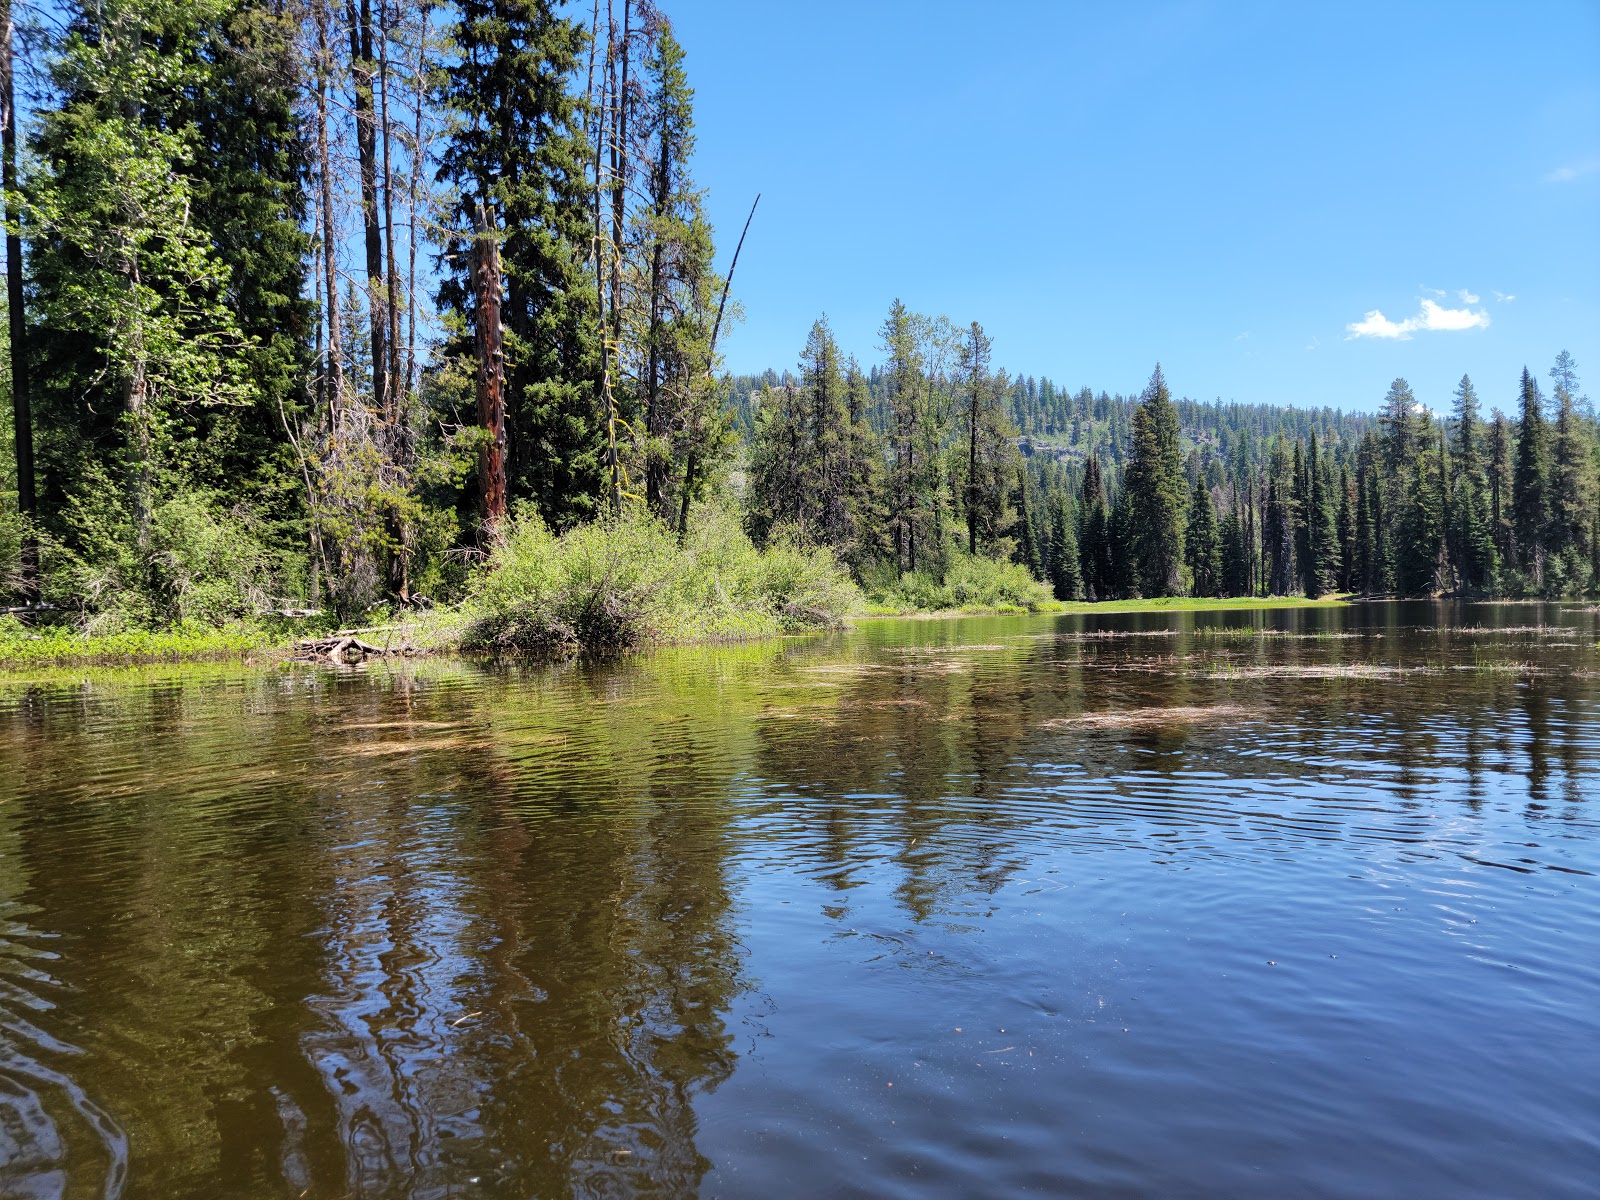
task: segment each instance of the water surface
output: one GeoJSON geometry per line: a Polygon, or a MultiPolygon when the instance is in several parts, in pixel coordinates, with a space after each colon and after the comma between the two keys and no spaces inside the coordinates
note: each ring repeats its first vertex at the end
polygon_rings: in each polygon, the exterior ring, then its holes
{"type": "Polygon", "coordinates": [[[837,637],[662,652],[615,665],[493,666],[444,661],[361,668],[190,668],[0,680],[0,1197],[1095,1196],[1593,1196],[1600,1162],[1600,614],[1577,607],[1379,605],[1347,609],[870,623],[837,637]]]}

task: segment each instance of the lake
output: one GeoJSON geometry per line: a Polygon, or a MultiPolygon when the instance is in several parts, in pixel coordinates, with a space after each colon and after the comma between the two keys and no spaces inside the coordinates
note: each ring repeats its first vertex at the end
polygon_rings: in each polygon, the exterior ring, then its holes
{"type": "Polygon", "coordinates": [[[1600,1183],[1600,614],[1579,606],[1405,604],[1231,612],[873,621],[838,636],[662,651],[611,664],[493,665],[445,660],[354,667],[163,667],[0,681],[0,1197],[1108,1196],[1579,1197],[1600,1183]]]}

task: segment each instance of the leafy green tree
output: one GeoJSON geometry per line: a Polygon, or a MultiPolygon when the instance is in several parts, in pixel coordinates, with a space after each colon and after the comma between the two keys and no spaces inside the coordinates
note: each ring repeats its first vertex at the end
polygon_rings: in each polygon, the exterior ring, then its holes
{"type": "Polygon", "coordinates": [[[193,170],[201,154],[200,133],[176,99],[212,80],[203,44],[228,12],[222,0],[177,5],[169,0],[115,0],[69,10],[67,27],[51,56],[51,80],[58,102],[40,114],[34,148],[37,166],[29,184],[31,257],[46,385],[45,484],[58,514],[91,474],[84,449],[109,442],[116,447],[106,464],[124,479],[129,526],[141,553],[149,550],[159,481],[165,474],[192,472],[196,410],[257,404],[259,390],[245,369],[253,347],[241,328],[229,265],[195,217],[197,190],[193,170]]]}

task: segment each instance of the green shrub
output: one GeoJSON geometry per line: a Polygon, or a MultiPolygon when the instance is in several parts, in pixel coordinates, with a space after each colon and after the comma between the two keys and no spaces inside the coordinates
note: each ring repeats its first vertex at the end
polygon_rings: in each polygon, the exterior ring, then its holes
{"type": "Polygon", "coordinates": [[[934,611],[965,608],[1014,609],[1037,610],[1053,601],[1050,586],[1034,578],[1022,564],[953,552],[942,579],[920,571],[896,577],[892,564],[880,564],[866,572],[862,584],[873,605],[895,611],[934,611]]]}
{"type": "Polygon", "coordinates": [[[756,550],[731,516],[711,508],[696,513],[685,546],[662,523],[640,513],[594,522],[556,537],[532,512],[519,512],[507,522],[491,552],[487,569],[463,606],[466,622],[462,648],[544,653],[622,651],[649,641],[681,641],[744,637],[835,626],[863,606],[860,594],[830,551],[806,546],[787,534],[776,537],[765,552],[756,550]]]}
{"type": "Polygon", "coordinates": [[[108,635],[123,631],[188,625],[216,627],[252,615],[275,596],[296,594],[303,584],[302,554],[275,548],[261,521],[245,505],[230,505],[222,497],[200,492],[177,493],[157,504],[150,512],[147,537],[142,547],[122,493],[108,478],[97,478],[69,502],[67,517],[74,534],[72,544],[47,539],[42,546],[44,598],[65,610],[77,612],[83,632],[108,635]]]}

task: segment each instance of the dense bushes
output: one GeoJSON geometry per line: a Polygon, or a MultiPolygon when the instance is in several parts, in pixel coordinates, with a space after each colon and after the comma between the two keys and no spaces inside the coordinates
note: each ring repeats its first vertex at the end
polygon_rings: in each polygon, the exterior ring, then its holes
{"type": "Polygon", "coordinates": [[[872,605],[893,612],[928,611],[969,608],[1038,610],[1053,601],[1050,586],[1039,581],[1021,564],[952,551],[942,580],[921,571],[896,577],[892,564],[884,564],[864,577],[863,587],[872,605]]]}
{"type": "Polygon", "coordinates": [[[152,509],[142,546],[118,489],[108,486],[87,490],[68,504],[77,537],[71,546],[47,538],[42,546],[44,598],[62,610],[77,612],[82,631],[99,634],[189,626],[218,627],[258,612],[275,596],[298,594],[305,587],[303,556],[297,547],[285,552],[256,515],[243,505],[229,505],[223,497],[198,492],[175,495],[152,509]]]}
{"type": "Polygon", "coordinates": [[[508,521],[491,553],[488,568],[462,607],[468,622],[462,640],[463,648],[547,652],[575,649],[601,651],[625,649],[646,642],[748,637],[837,626],[863,605],[861,595],[830,551],[803,546],[781,535],[759,552],[730,517],[708,510],[697,514],[689,540],[682,546],[662,524],[644,515],[594,522],[557,537],[529,510],[508,521]]]}

